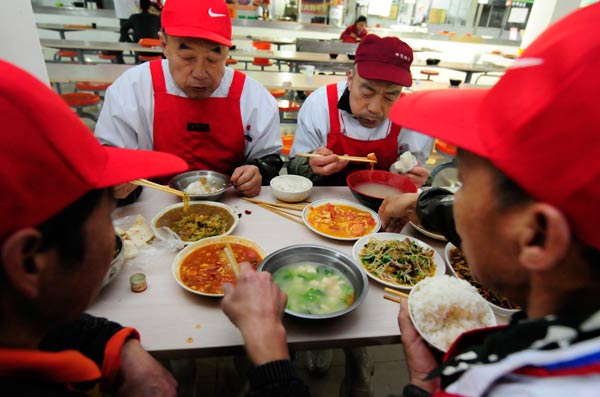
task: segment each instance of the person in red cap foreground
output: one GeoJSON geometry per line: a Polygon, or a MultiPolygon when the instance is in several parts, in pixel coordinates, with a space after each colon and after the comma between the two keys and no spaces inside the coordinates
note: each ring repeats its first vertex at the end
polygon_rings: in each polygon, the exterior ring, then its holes
{"type": "MultiPolygon", "coordinates": [[[[394,105],[390,115],[393,120],[409,128],[425,132],[458,146],[459,171],[463,186],[455,195],[454,220],[473,276],[487,287],[506,296],[525,310],[516,314],[507,326],[479,330],[462,335],[453,345],[441,364],[436,361],[431,349],[419,335],[410,320],[406,301],[402,304],[398,317],[411,383],[404,388],[402,397],[441,396],[596,396],[600,387],[600,235],[597,230],[600,217],[600,142],[596,131],[600,118],[597,108],[600,97],[600,57],[589,56],[600,52],[600,38],[588,33],[594,30],[600,17],[600,3],[577,11],[549,28],[515,62],[500,81],[491,89],[426,91],[413,94],[394,105]]],[[[284,336],[270,337],[264,350],[281,345],[284,336]]],[[[235,293],[237,288],[230,288],[225,295],[235,293]]]]}
{"type": "Polygon", "coordinates": [[[135,179],[161,176],[187,170],[187,163],[172,154],[103,147],[60,97],[31,75],[4,61],[0,61],[0,117],[3,127],[0,137],[0,158],[3,164],[0,180],[3,190],[0,200],[0,323],[0,387],[3,395],[38,396],[80,395],[77,390],[89,388],[100,381],[102,389],[119,395],[176,396],[177,384],[173,377],[141,347],[137,331],[107,320],[81,314],[98,293],[114,256],[115,236],[111,215],[115,205],[111,186],[135,179]]]}
{"type": "MultiPolygon", "coordinates": [[[[194,0],[169,0],[164,6],[161,17],[163,31],[159,35],[166,60],[146,63],[125,72],[108,89],[95,131],[100,142],[106,145],[138,149],[157,150],[173,153],[185,159],[192,169],[209,169],[229,175],[234,186],[243,196],[255,196],[260,192],[261,186],[279,173],[282,163],[279,153],[282,147],[277,104],[271,94],[257,81],[225,66],[231,41],[232,29],[227,6],[223,0],[198,1],[194,0]]],[[[123,185],[117,191],[117,197],[122,198],[134,189],[134,185],[123,185]]]]}
{"type": "MultiPolygon", "coordinates": [[[[288,166],[288,172],[310,178],[315,184],[328,185],[346,185],[346,175],[362,166],[339,159],[337,155],[367,156],[370,152],[377,155],[376,169],[388,170],[405,150],[412,152],[420,162],[425,162],[431,152],[433,140],[426,136],[402,128],[388,118],[390,108],[401,96],[403,87],[412,86],[410,67],[413,60],[413,49],[396,37],[381,38],[375,35],[368,35],[357,48],[354,68],[349,72],[347,81],[319,88],[308,97],[299,112],[297,128],[288,166]],[[295,157],[296,153],[313,152],[324,156],[316,158],[295,157]]],[[[423,166],[417,165],[406,174],[419,186],[424,185],[429,173],[423,166]]]]}

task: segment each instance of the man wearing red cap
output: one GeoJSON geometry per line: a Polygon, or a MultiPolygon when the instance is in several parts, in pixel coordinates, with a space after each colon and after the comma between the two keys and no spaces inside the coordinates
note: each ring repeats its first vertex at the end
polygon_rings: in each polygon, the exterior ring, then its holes
{"type": "MultiPolygon", "coordinates": [[[[95,132],[99,140],[106,145],[139,149],[152,149],[174,153],[185,159],[192,169],[208,169],[231,175],[231,181],[238,191],[245,196],[256,196],[259,192],[262,184],[278,174],[282,164],[279,152],[282,147],[276,101],[257,81],[225,66],[231,40],[232,30],[227,6],[223,0],[198,1],[194,0],[169,0],[164,6],[161,19],[164,32],[159,34],[166,60],[150,62],[131,69],[118,78],[108,90],[95,132]]],[[[119,192],[121,196],[132,190],[130,185],[119,192]]]]}
{"type": "Polygon", "coordinates": [[[3,190],[0,200],[0,365],[0,386],[3,395],[40,396],[82,395],[78,392],[99,383],[102,389],[122,396],[145,395],[176,396],[176,383],[172,376],[141,347],[137,330],[81,313],[98,294],[112,260],[115,244],[115,234],[111,217],[115,204],[112,194],[113,185],[140,178],[162,176],[186,170],[188,165],[181,159],[168,153],[120,149],[101,146],[87,128],[56,94],[29,74],[6,62],[0,61],[0,116],[3,126],[0,136],[0,158],[3,164],[0,179],[3,190]]]}
{"type": "MultiPolygon", "coordinates": [[[[298,116],[298,126],[290,156],[289,172],[309,177],[315,184],[330,185],[345,185],[347,175],[358,166],[339,159],[337,155],[365,156],[375,152],[377,159],[376,169],[388,170],[403,152],[410,151],[423,163],[429,156],[433,142],[431,138],[402,128],[388,118],[389,109],[401,96],[403,87],[410,87],[412,83],[410,68],[413,58],[412,49],[396,37],[380,37],[368,34],[357,49],[354,68],[349,73],[347,81],[322,87],[311,94],[304,103],[298,116]],[[313,152],[323,156],[314,158],[294,157],[296,153],[313,152]]],[[[417,165],[406,174],[419,186],[424,184],[429,174],[424,167],[417,165]]]]}

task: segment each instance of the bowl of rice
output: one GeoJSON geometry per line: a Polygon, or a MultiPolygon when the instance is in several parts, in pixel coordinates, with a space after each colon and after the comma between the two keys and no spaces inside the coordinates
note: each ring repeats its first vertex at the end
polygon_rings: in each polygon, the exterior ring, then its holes
{"type": "Polygon", "coordinates": [[[271,193],[279,200],[287,202],[300,202],[308,198],[312,190],[313,184],[310,179],[297,175],[281,175],[274,178],[270,181],[271,193]]]}
{"type": "Polygon", "coordinates": [[[216,201],[220,200],[226,190],[230,185],[229,177],[218,172],[207,170],[196,170],[176,175],[171,180],[168,185],[175,189],[188,193],[191,200],[201,200],[216,201]]]}
{"type": "Polygon", "coordinates": [[[464,280],[445,275],[440,277],[422,279],[410,292],[408,302],[410,318],[418,332],[430,345],[443,352],[447,351],[458,336],[467,331],[487,327],[495,326],[497,322],[493,312],[483,297],[478,293],[477,289],[464,280]]]}

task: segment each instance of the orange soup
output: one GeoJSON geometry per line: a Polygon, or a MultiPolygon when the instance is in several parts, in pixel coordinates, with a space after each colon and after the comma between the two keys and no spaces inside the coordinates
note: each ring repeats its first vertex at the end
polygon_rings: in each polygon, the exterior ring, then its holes
{"type": "MultiPolygon", "coordinates": [[[[210,294],[223,294],[222,284],[226,283],[235,283],[236,279],[224,251],[225,243],[216,243],[199,248],[188,255],[182,262],[180,268],[180,279],[186,286],[197,291],[210,294]]],[[[252,248],[238,243],[229,243],[232,249],[236,259],[239,263],[244,261],[248,262],[256,269],[262,258],[259,253],[252,248]]]]}
{"type": "Polygon", "coordinates": [[[311,226],[323,233],[334,237],[349,238],[361,237],[370,233],[376,228],[376,221],[369,212],[363,211],[347,205],[328,203],[317,207],[309,208],[308,215],[308,220],[311,226]]]}

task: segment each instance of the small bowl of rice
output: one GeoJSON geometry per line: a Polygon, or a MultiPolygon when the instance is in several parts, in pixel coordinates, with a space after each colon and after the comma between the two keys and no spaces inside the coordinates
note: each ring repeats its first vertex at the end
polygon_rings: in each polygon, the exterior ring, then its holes
{"type": "Polygon", "coordinates": [[[271,193],[279,200],[287,202],[300,202],[308,198],[312,190],[313,184],[310,179],[297,175],[281,175],[274,178],[270,181],[271,193]]]}
{"type": "Polygon", "coordinates": [[[447,351],[458,336],[467,331],[498,325],[493,312],[483,297],[478,293],[477,289],[464,280],[445,275],[440,277],[432,277],[424,279],[414,286],[410,293],[408,301],[410,317],[415,327],[420,334],[430,345],[443,352],[447,351]]]}

